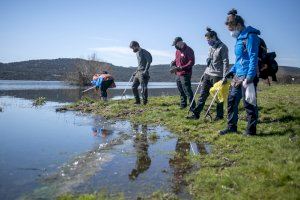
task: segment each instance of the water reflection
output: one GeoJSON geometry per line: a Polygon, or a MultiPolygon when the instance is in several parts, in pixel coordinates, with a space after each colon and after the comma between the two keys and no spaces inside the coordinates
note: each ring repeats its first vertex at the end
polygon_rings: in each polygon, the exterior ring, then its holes
{"type": "Polygon", "coordinates": [[[131,172],[129,175],[129,179],[131,180],[135,180],[139,175],[149,169],[149,168],[151,164],[151,159],[148,152],[149,144],[148,145],[147,130],[148,130],[147,125],[142,125],[140,133],[139,130],[138,131],[139,127],[137,124],[132,124],[132,128],[135,134],[134,143],[133,145],[136,151],[136,157],[137,155],[135,167],[131,172]]]}
{"type": "Polygon", "coordinates": [[[172,170],[173,168],[172,188],[173,192],[177,194],[182,191],[182,187],[187,184],[186,183],[184,179],[184,175],[192,168],[192,165],[188,157],[190,153],[191,148],[190,143],[186,141],[182,138],[178,138],[176,144],[174,157],[170,158],[169,163],[172,170]]]}

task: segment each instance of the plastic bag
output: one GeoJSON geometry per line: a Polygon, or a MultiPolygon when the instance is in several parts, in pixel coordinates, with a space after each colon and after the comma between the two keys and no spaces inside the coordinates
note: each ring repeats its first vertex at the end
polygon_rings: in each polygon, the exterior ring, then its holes
{"type": "Polygon", "coordinates": [[[243,86],[245,90],[245,101],[252,105],[256,106],[257,104],[256,94],[254,85],[253,83],[247,84],[246,82],[246,78],[243,82],[243,86]]]}
{"type": "Polygon", "coordinates": [[[227,98],[229,91],[230,83],[228,80],[226,84],[222,85],[222,80],[221,80],[217,82],[216,82],[210,90],[210,94],[213,96],[215,93],[216,92],[219,90],[219,92],[217,96],[218,103],[219,102],[224,102],[227,98]]]}

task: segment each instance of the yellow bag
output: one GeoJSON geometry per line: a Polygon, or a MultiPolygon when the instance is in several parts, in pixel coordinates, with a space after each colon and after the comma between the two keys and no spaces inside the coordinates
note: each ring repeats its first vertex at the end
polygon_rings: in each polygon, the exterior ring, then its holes
{"type": "Polygon", "coordinates": [[[217,97],[218,102],[224,102],[227,98],[229,91],[230,83],[228,80],[226,84],[222,85],[222,80],[219,81],[213,85],[214,86],[210,89],[210,93],[213,97],[218,90],[219,90],[217,97]]]}

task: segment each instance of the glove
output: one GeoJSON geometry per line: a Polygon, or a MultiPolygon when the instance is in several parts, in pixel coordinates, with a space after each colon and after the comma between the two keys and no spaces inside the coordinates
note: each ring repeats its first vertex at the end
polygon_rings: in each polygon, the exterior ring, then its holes
{"type": "Polygon", "coordinates": [[[227,72],[224,77],[224,78],[228,79],[226,78],[233,78],[234,74],[233,72],[227,72]]]}

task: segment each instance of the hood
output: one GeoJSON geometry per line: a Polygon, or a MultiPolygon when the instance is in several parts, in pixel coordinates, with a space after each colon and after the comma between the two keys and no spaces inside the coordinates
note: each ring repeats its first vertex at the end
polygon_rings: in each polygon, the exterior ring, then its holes
{"type": "Polygon", "coordinates": [[[240,34],[238,38],[239,39],[245,39],[247,38],[249,34],[254,34],[252,33],[259,35],[260,35],[260,31],[250,26],[249,26],[245,28],[240,34]]]}

